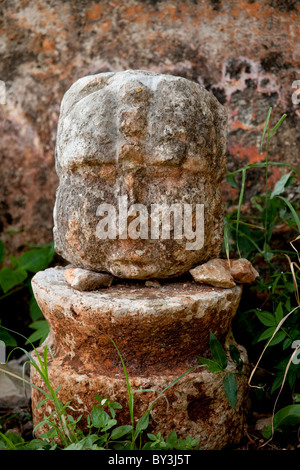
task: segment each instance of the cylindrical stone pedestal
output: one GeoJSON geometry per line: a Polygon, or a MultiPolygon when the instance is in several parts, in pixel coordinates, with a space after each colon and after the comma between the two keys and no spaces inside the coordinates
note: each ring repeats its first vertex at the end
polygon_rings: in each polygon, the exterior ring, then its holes
{"type": "MultiPolygon", "coordinates": [[[[119,282],[108,288],[91,292],[80,292],[73,289],[66,282],[62,268],[51,268],[35,275],[32,284],[36,299],[50,326],[51,332],[48,340],[54,353],[54,361],[49,359],[49,377],[55,388],[61,385],[59,397],[63,402],[71,400],[71,405],[78,415],[83,414],[82,426],[96,401],[94,394],[98,394],[120,403],[124,408],[117,413],[118,424],[130,424],[125,377],[117,351],[109,338],[113,339],[123,357],[133,389],[152,389],[155,391],[135,394],[135,417],[137,421],[161,391],[190,367],[200,364],[197,356],[207,356],[209,351],[209,334],[210,330],[228,348],[228,333],[241,296],[241,288],[237,286],[231,289],[214,288],[197,284],[192,281],[180,282],[165,281],[160,287],[145,287],[144,283],[119,282]]],[[[157,402],[152,410],[149,431],[155,433],[159,431],[165,436],[175,429],[179,437],[190,436],[200,438],[200,449],[218,449],[240,441],[245,423],[245,398],[248,378],[244,375],[237,375],[238,395],[236,412],[227,401],[223,385],[224,374],[213,374],[201,367],[184,376],[176,385],[171,387],[157,402]]],[[[33,411],[35,424],[41,421],[45,413],[44,407],[37,409],[37,404],[44,396],[34,388],[32,394],[33,411]]],[[[43,383],[33,368],[31,374],[32,383],[43,388],[43,383]]],[[[242,347],[242,359],[247,359],[242,347]]],[[[234,366],[229,362],[229,368],[234,371],[234,366]]]]}

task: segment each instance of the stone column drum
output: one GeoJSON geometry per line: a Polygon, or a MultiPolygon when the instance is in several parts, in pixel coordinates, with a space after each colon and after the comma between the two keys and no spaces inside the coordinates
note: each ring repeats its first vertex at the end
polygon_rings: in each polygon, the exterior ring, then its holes
{"type": "MultiPolygon", "coordinates": [[[[66,93],[62,103],[57,136],[56,163],[59,185],[54,213],[54,235],[56,251],[74,266],[114,276],[111,286],[91,291],[79,291],[68,285],[63,267],[50,268],[35,275],[31,284],[37,301],[50,325],[50,334],[47,341],[53,347],[54,359],[49,361],[49,375],[54,387],[61,385],[60,396],[61,401],[71,401],[76,414],[83,414],[82,423],[96,402],[95,393],[119,402],[124,406],[117,414],[119,424],[129,424],[126,382],[119,356],[110,339],[115,341],[124,359],[133,389],[153,389],[135,396],[135,415],[137,420],[162,390],[185,371],[199,363],[197,356],[209,356],[209,332],[214,333],[226,349],[235,342],[230,333],[231,323],[239,303],[242,290],[239,285],[226,289],[199,285],[187,271],[219,255],[223,239],[221,185],[225,169],[227,119],[225,110],[216,99],[201,86],[182,78],[138,71],[99,74],[79,79],[66,93]],[[147,279],[159,279],[159,283],[146,283],[147,279]]],[[[152,409],[149,431],[166,435],[175,429],[180,437],[188,436],[199,437],[201,449],[218,449],[240,441],[245,423],[245,392],[247,385],[247,375],[237,375],[238,389],[237,407],[234,411],[226,398],[223,386],[223,374],[213,374],[200,367],[186,375],[161,398],[152,409]]],[[[38,423],[46,412],[44,407],[36,409],[42,394],[33,388],[32,397],[34,421],[38,423]]],[[[34,368],[31,372],[32,382],[40,387],[44,386],[34,368]]],[[[240,347],[242,358],[246,361],[246,352],[240,347]]]]}

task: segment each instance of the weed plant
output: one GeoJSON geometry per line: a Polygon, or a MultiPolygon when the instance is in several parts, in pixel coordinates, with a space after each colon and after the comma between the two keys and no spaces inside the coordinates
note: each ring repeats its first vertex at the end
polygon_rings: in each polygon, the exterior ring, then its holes
{"type": "Polygon", "coordinates": [[[300,223],[298,208],[288,199],[287,188],[299,177],[300,171],[291,165],[269,159],[269,142],[286,118],[285,113],[272,129],[270,125],[272,108],[269,108],[261,141],[261,152],[265,144],[266,158],[264,162],[251,164],[227,174],[227,181],[234,188],[239,190],[239,198],[237,208],[227,214],[225,218],[224,254],[229,258],[232,253],[250,260],[262,275],[253,286],[244,290],[243,299],[233,324],[236,338],[246,345],[250,358],[254,362],[249,384],[254,389],[253,400],[258,407],[262,401],[264,412],[271,411],[273,415],[272,424],[264,430],[263,436],[270,439],[275,431],[279,432],[300,425],[300,403],[299,387],[300,371],[295,346],[300,338],[300,306],[298,290],[300,263],[296,245],[299,239],[300,223]],[[251,198],[249,210],[245,211],[243,207],[247,174],[255,168],[263,168],[265,172],[265,193],[251,198]],[[271,190],[269,180],[270,166],[282,167],[287,170],[271,190]],[[290,234],[290,243],[286,243],[282,240],[278,247],[277,227],[284,229],[290,234]],[[280,397],[284,407],[276,412],[280,397]],[[269,409],[265,409],[269,404],[273,405],[269,409]]]}

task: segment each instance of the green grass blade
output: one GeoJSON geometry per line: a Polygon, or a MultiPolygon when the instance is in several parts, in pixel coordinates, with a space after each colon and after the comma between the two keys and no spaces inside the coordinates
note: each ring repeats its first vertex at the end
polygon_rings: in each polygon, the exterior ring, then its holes
{"type": "Polygon", "coordinates": [[[280,126],[284,120],[287,116],[288,115],[284,114],[283,115],[276,124],[273,128],[270,133],[270,139],[273,136],[280,126]]]}
{"type": "Polygon", "coordinates": [[[263,144],[266,132],[269,125],[270,118],[272,110],[272,107],[270,107],[268,111],[267,117],[266,119],[264,128],[261,140],[260,148],[262,152],[262,150],[263,144]]]}
{"type": "Polygon", "coordinates": [[[285,203],[289,208],[292,213],[294,219],[298,228],[298,229],[300,233],[300,221],[298,216],[293,206],[285,197],[281,196],[276,196],[279,198],[285,202],[285,203]]]}
{"type": "Polygon", "coordinates": [[[118,354],[122,364],[123,369],[125,376],[128,394],[129,402],[129,409],[132,426],[134,426],[134,415],[133,411],[134,405],[134,398],[131,385],[130,384],[128,375],[126,367],[122,356],[115,342],[108,335],[104,335],[108,337],[114,346],[118,354]]]}
{"type": "Polygon", "coordinates": [[[239,198],[237,214],[236,227],[236,241],[239,257],[241,257],[241,255],[238,241],[239,237],[239,225],[241,210],[241,206],[243,201],[245,186],[246,174],[246,170],[243,170],[242,175],[242,183],[239,198]]]}
{"type": "MultiPolygon", "coordinates": [[[[258,163],[255,163],[246,165],[246,166],[228,174],[227,176],[235,175],[242,172],[242,171],[247,170],[254,168],[263,168],[266,166],[266,162],[262,162],[258,163]]],[[[300,170],[298,169],[294,166],[290,164],[282,162],[277,162],[271,161],[273,162],[268,161],[268,165],[271,166],[280,166],[284,167],[289,168],[295,173],[299,176],[300,176],[300,170]]]]}

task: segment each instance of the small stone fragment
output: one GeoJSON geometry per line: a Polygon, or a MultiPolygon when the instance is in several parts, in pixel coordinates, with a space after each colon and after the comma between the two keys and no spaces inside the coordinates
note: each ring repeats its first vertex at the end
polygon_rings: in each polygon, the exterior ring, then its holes
{"type": "Polygon", "coordinates": [[[28,384],[30,380],[28,367],[26,365],[24,378],[25,380],[25,388],[22,380],[23,374],[23,365],[27,359],[27,355],[21,357],[18,359],[10,360],[6,365],[2,365],[0,373],[0,408],[5,409],[12,409],[20,407],[28,407],[31,394],[31,390],[28,384]]]}
{"type": "Polygon", "coordinates": [[[241,283],[250,283],[254,282],[257,277],[259,277],[259,273],[256,270],[252,265],[251,262],[244,258],[242,258],[235,260],[231,261],[231,274],[236,282],[241,283]]]}
{"type": "Polygon", "coordinates": [[[148,280],[150,281],[146,281],[145,284],[146,287],[156,287],[156,288],[161,286],[159,282],[155,280],[148,280]]]}
{"type": "Polygon", "coordinates": [[[196,282],[203,284],[208,284],[216,287],[229,288],[233,287],[236,285],[230,271],[230,268],[227,260],[221,259],[213,259],[205,263],[194,268],[190,270],[190,272],[196,282]]]}
{"type": "Polygon", "coordinates": [[[64,270],[64,275],[66,280],[71,287],[77,290],[82,291],[92,291],[97,289],[101,287],[110,287],[114,277],[108,274],[99,273],[84,269],[80,268],[70,268],[64,270]]]}

